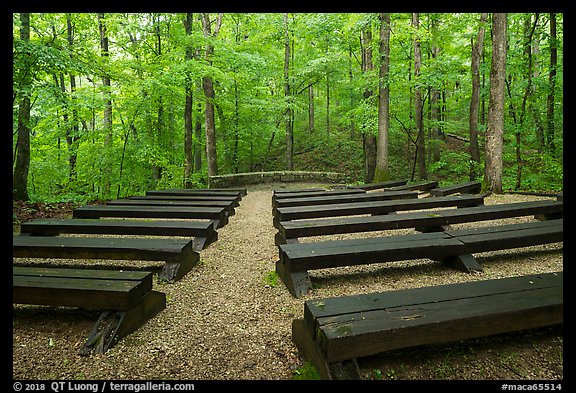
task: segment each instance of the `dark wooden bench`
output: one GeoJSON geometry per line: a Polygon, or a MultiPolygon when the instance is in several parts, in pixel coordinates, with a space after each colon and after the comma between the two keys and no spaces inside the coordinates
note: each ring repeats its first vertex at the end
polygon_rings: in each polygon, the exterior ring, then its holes
{"type": "Polygon", "coordinates": [[[464,195],[462,196],[453,196],[429,198],[406,199],[382,201],[377,201],[321,205],[288,207],[276,209],[273,221],[275,228],[280,229],[280,221],[287,221],[318,218],[360,215],[384,215],[400,211],[419,210],[424,209],[448,207],[470,207],[484,204],[484,196],[470,195],[464,195]]]}
{"type": "Polygon", "coordinates": [[[146,196],[201,196],[209,198],[214,197],[229,197],[237,198],[239,202],[245,194],[245,189],[244,191],[238,190],[234,191],[226,190],[198,189],[168,189],[166,190],[152,190],[146,191],[146,196]]]}
{"type": "Polygon", "coordinates": [[[197,201],[191,200],[157,200],[143,199],[139,200],[131,199],[119,199],[117,200],[111,200],[106,202],[106,206],[148,206],[181,207],[213,207],[224,208],[228,211],[228,216],[232,216],[235,214],[234,201],[223,201],[201,200],[197,201]]]}
{"type": "Polygon", "coordinates": [[[288,198],[307,198],[311,197],[343,195],[358,194],[363,194],[367,192],[362,189],[332,189],[334,190],[312,191],[307,191],[284,193],[273,193],[272,198],[272,203],[273,207],[277,200],[288,198]]]}
{"type": "Polygon", "coordinates": [[[376,192],[364,193],[357,194],[335,195],[309,197],[297,198],[284,198],[275,200],[273,204],[273,210],[280,207],[306,206],[361,202],[390,200],[399,199],[413,199],[418,198],[418,193],[414,191],[394,191],[390,192],[384,191],[380,191],[376,192]]]}
{"type": "Polygon", "coordinates": [[[141,271],[100,270],[44,267],[25,267],[13,266],[13,304],[24,304],[60,307],[77,307],[87,309],[103,310],[87,340],[80,349],[80,354],[103,353],[113,346],[122,338],[135,331],[146,322],[166,308],[166,297],[164,293],[153,291],[153,273],[141,271]]]}
{"type": "Polygon", "coordinates": [[[457,209],[444,209],[435,211],[408,213],[380,216],[349,217],[307,220],[283,221],[279,223],[278,232],[275,237],[275,245],[298,242],[298,238],[307,237],[397,229],[414,228],[418,231],[424,232],[441,231],[445,230],[452,224],[483,221],[515,217],[529,216],[533,215],[536,219],[543,220],[563,217],[563,202],[548,200],[480,206],[457,209]]]}
{"type": "Polygon", "coordinates": [[[131,196],[126,199],[133,200],[146,200],[150,201],[154,200],[163,201],[210,201],[229,202],[234,207],[238,207],[240,199],[236,196],[228,197],[230,196],[190,196],[182,195],[178,196],[174,195],[150,195],[146,196],[131,196]]]}
{"type": "Polygon", "coordinates": [[[389,181],[382,182],[376,183],[372,183],[356,185],[352,185],[346,186],[347,188],[358,189],[362,189],[366,191],[381,189],[405,185],[408,182],[405,180],[391,180],[389,181]]]}
{"type": "Polygon", "coordinates": [[[170,236],[180,236],[193,237],[192,247],[194,251],[200,251],[218,239],[218,234],[214,226],[214,222],[209,220],[201,221],[179,220],[117,220],[113,219],[109,220],[72,218],[74,219],[36,219],[21,224],[20,233],[36,236],[52,236],[64,234],[133,235],[170,236]]]}
{"type": "Polygon", "coordinates": [[[443,187],[435,188],[430,190],[430,196],[445,196],[460,193],[462,194],[465,193],[477,194],[481,192],[481,181],[471,181],[467,182],[450,185],[443,187]]]}
{"type": "Polygon", "coordinates": [[[164,219],[168,218],[179,219],[208,219],[214,221],[216,228],[220,228],[228,223],[228,213],[226,208],[210,207],[194,207],[172,206],[130,206],[87,205],[73,209],[73,218],[100,218],[104,217],[111,218],[155,218],[164,219]]]}
{"type": "Polygon", "coordinates": [[[311,361],[323,379],[361,379],[357,360],[364,357],[382,355],[389,351],[432,344],[440,344],[512,332],[563,324],[563,272],[556,272],[415,288],[356,295],[309,300],[304,303],[304,318],[292,320],[292,339],[304,359],[311,361]]]}
{"type": "Polygon", "coordinates": [[[159,280],[163,282],[172,282],[180,279],[195,266],[199,259],[199,254],[192,249],[192,239],[152,238],[126,238],[118,237],[114,238],[98,237],[64,237],[58,236],[54,237],[19,235],[13,235],[13,258],[51,258],[129,260],[164,261],[164,265],[159,275],[159,280]]]}
{"type": "Polygon", "coordinates": [[[563,241],[563,219],[546,220],[527,223],[493,226],[470,229],[448,230],[444,232],[422,233],[394,236],[289,244],[279,245],[279,259],[276,263],[276,271],[293,297],[303,297],[312,287],[308,270],[426,258],[439,261],[464,272],[482,271],[482,267],[472,254],[476,253],[539,245],[563,241]]]}
{"type": "Polygon", "coordinates": [[[409,183],[402,185],[386,188],[384,190],[393,191],[414,190],[418,190],[424,192],[428,191],[437,187],[439,183],[436,181],[422,181],[416,182],[409,183]]]}

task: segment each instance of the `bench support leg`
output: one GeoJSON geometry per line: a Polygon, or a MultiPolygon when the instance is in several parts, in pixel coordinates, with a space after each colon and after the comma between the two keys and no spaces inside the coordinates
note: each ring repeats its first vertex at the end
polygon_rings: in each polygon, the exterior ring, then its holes
{"type": "Polygon", "coordinates": [[[559,212],[561,213],[556,213],[540,214],[534,215],[534,217],[536,220],[543,221],[555,219],[559,219],[563,218],[563,212],[559,212]]]}
{"type": "Polygon", "coordinates": [[[307,271],[301,271],[293,272],[289,270],[285,264],[280,260],[276,262],[276,273],[278,274],[289,291],[294,297],[299,298],[307,294],[308,290],[312,290],[312,285],[307,271]]]}
{"type": "Polygon", "coordinates": [[[440,261],[445,264],[458,270],[463,271],[467,273],[482,272],[483,270],[482,266],[478,262],[471,254],[462,255],[447,257],[440,261]]]}
{"type": "Polygon", "coordinates": [[[135,331],[147,321],[166,308],[166,297],[164,293],[152,291],[145,295],[141,302],[132,308],[126,311],[103,311],[93,328],[87,340],[79,350],[79,355],[88,355],[91,353],[103,353],[113,346],[122,338],[135,331]]]}
{"type": "Polygon", "coordinates": [[[278,246],[285,244],[294,244],[299,243],[298,238],[291,238],[287,239],[279,232],[278,231],[275,235],[275,245],[278,246]]]}
{"type": "Polygon", "coordinates": [[[158,280],[161,283],[165,283],[167,282],[172,283],[178,280],[191,270],[196,265],[199,260],[199,254],[193,250],[189,252],[184,252],[179,261],[166,261],[159,275],[158,280]]]}

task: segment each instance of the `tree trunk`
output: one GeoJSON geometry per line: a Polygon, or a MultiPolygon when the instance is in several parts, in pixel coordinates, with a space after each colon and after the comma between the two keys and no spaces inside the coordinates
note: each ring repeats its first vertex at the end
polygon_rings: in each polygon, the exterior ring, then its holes
{"type": "MultiPolygon", "coordinates": [[[[104,158],[103,166],[105,170],[104,175],[104,183],[102,193],[102,198],[107,198],[110,192],[111,185],[110,180],[111,157],[113,136],[112,133],[112,111],[111,90],[111,82],[109,77],[105,74],[102,78],[104,102],[103,125],[103,131],[105,132],[104,151],[103,160],[104,158]]],[[[101,55],[106,63],[109,56],[109,50],[107,30],[103,13],[98,13],[100,37],[101,55]]]]}
{"type": "Polygon", "coordinates": [[[550,60],[549,83],[549,91],[547,99],[547,139],[548,149],[551,154],[555,156],[555,128],[554,119],[555,91],[557,60],[557,50],[556,19],[556,13],[550,13],[550,60]]]}
{"type": "MultiPolygon", "coordinates": [[[[72,106],[72,121],[71,126],[66,129],[66,138],[69,155],[69,181],[74,181],[76,178],[77,147],[76,142],[79,138],[79,123],[78,112],[74,103],[72,106]]],[[[70,53],[73,53],[72,49],[74,44],[73,37],[73,27],[70,13],[66,15],[67,23],[67,36],[70,53]]],[[[75,101],[76,83],[75,76],[71,73],[69,74],[71,99],[73,103],[75,101]]]]}
{"type": "Polygon", "coordinates": [[[380,13],[380,39],[379,52],[381,60],[379,72],[378,120],[378,135],[377,140],[376,163],[374,182],[381,182],[389,180],[391,177],[389,169],[388,145],[389,116],[389,110],[390,92],[388,83],[390,58],[389,60],[390,48],[389,44],[390,36],[390,13],[380,13]]]}
{"type": "MultiPolygon", "coordinates": [[[[27,190],[28,177],[30,162],[30,130],[29,126],[30,120],[30,105],[29,88],[32,81],[30,72],[27,70],[22,72],[19,88],[24,92],[19,104],[18,113],[18,121],[16,155],[16,161],[13,176],[13,199],[17,201],[29,201],[29,196],[27,190]]],[[[30,13],[21,13],[20,16],[21,27],[20,32],[20,39],[26,42],[30,41],[30,13]]]]}
{"type": "Polygon", "coordinates": [[[314,89],[312,83],[308,88],[308,99],[309,103],[308,107],[309,121],[309,132],[312,133],[314,132],[315,123],[315,119],[314,117],[315,113],[314,108],[314,89]]]}
{"type": "Polygon", "coordinates": [[[293,169],[293,145],[294,141],[293,130],[293,114],[290,83],[289,77],[290,57],[291,59],[290,41],[288,23],[288,14],[284,12],[284,47],[285,51],[284,64],[284,88],[286,104],[287,104],[285,125],[286,127],[286,148],[287,170],[292,171],[293,169]]]}
{"type": "MultiPolygon", "coordinates": [[[[218,174],[217,162],[216,143],[215,116],[214,106],[215,96],[212,78],[209,76],[204,76],[202,80],[203,87],[206,100],[205,109],[205,122],[206,144],[206,150],[208,165],[208,176],[214,176],[218,174]]],[[[222,14],[220,13],[217,20],[217,25],[213,34],[211,30],[211,23],[208,13],[203,13],[202,18],[203,32],[205,37],[216,37],[221,26],[222,14]]],[[[206,59],[208,64],[212,65],[212,56],[215,48],[209,44],[206,47],[206,59]]]]}
{"type": "MultiPolygon", "coordinates": [[[[185,157],[184,178],[184,188],[192,188],[190,177],[193,172],[193,158],[194,158],[192,146],[193,118],[193,83],[192,79],[189,75],[186,79],[185,94],[185,101],[184,116],[185,120],[184,129],[184,153],[185,157]]],[[[183,20],[184,27],[187,35],[190,36],[192,32],[192,26],[193,14],[188,12],[183,20]]],[[[187,46],[186,48],[185,59],[188,61],[193,59],[193,49],[187,46]]]]}
{"type": "MultiPolygon", "coordinates": [[[[376,136],[368,129],[362,129],[363,135],[363,147],[365,163],[365,171],[364,182],[369,183],[373,182],[375,174],[376,162],[376,136]]],[[[362,54],[362,70],[364,73],[374,69],[372,58],[372,37],[371,26],[367,25],[361,32],[362,54]]],[[[373,92],[368,86],[364,92],[364,99],[367,100],[372,96],[373,92]]]]}
{"type": "Polygon", "coordinates": [[[494,13],[492,17],[492,62],[490,74],[490,93],[486,134],[485,171],[484,185],[483,189],[487,189],[495,193],[502,193],[503,142],[504,118],[505,79],[506,65],[506,59],[507,13],[494,13]]]}
{"type": "Polygon", "coordinates": [[[426,160],[425,139],[423,121],[423,103],[421,89],[418,85],[421,65],[421,56],[420,39],[417,31],[419,28],[419,13],[412,13],[412,24],[416,31],[413,43],[414,47],[414,79],[416,84],[414,96],[415,114],[415,118],[417,134],[417,161],[419,178],[422,180],[427,180],[426,160]]]}
{"type": "Polygon", "coordinates": [[[471,65],[472,79],[472,92],[470,104],[469,123],[470,151],[470,156],[471,160],[470,164],[469,177],[471,181],[477,179],[479,175],[478,170],[480,163],[480,151],[478,141],[478,126],[480,103],[480,64],[482,57],[485,28],[485,24],[489,13],[481,13],[480,22],[477,35],[476,42],[472,44],[472,61],[471,65]]]}

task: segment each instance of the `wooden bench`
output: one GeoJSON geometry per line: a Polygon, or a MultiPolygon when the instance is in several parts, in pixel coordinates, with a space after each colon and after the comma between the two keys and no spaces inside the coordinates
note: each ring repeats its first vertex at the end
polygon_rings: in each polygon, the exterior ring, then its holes
{"type": "Polygon", "coordinates": [[[168,236],[180,236],[193,237],[192,247],[194,251],[200,251],[218,239],[218,234],[214,226],[214,222],[209,220],[201,221],[175,220],[115,220],[85,219],[76,218],[72,219],[36,219],[21,224],[20,233],[36,236],[53,236],[61,234],[85,234],[135,235],[168,236]]]}
{"type": "Polygon", "coordinates": [[[311,361],[323,379],[361,379],[357,358],[384,354],[388,351],[433,344],[440,344],[555,325],[563,324],[563,272],[557,272],[432,286],[375,293],[307,300],[304,305],[304,318],[292,320],[292,339],[304,359],[311,361]]]}
{"type": "Polygon", "coordinates": [[[245,189],[244,191],[238,190],[234,191],[226,190],[198,189],[168,189],[166,190],[152,190],[146,191],[146,196],[201,196],[210,198],[211,197],[230,197],[237,198],[239,202],[245,194],[245,189]]]}
{"type": "Polygon", "coordinates": [[[467,193],[476,194],[481,192],[481,181],[471,181],[467,182],[431,189],[430,192],[430,196],[445,196],[460,193],[467,193]]]}
{"type": "Polygon", "coordinates": [[[380,189],[405,185],[408,182],[405,180],[392,180],[388,181],[376,183],[373,183],[357,185],[353,185],[345,186],[348,188],[356,189],[356,188],[365,190],[366,191],[380,189]]]}
{"type": "Polygon", "coordinates": [[[393,236],[316,242],[279,245],[279,259],[276,263],[276,271],[291,294],[297,298],[307,294],[312,287],[308,270],[360,265],[426,258],[439,261],[456,269],[466,272],[482,271],[482,267],[471,254],[477,253],[538,245],[563,241],[563,219],[546,220],[527,223],[493,226],[471,229],[448,230],[444,232],[435,232],[393,236]]]}
{"type": "Polygon", "coordinates": [[[165,263],[159,275],[159,280],[163,282],[172,282],[180,279],[195,266],[199,259],[199,254],[192,249],[192,239],[133,238],[79,237],[54,237],[19,235],[13,235],[13,257],[32,258],[98,259],[164,261],[165,263]]]}
{"type": "Polygon", "coordinates": [[[389,188],[385,188],[385,190],[392,191],[415,190],[417,190],[425,192],[435,188],[439,185],[437,181],[421,181],[419,182],[414,182],[389,188]]]}
{"type": "Polygon", "coordinates": [[[373,201],[378,201],[400,199],[413,199],[418,198],[418,193],[414,191],[394,191],[390,192],[384,191],[379,192],[375,192],[355,194],[319,196],[312,197],[292,198],[284,198],[275,200],[273,204],[273,210],[280,207],[306,206],[315,205],[321,205],[345,203],[349,203],[373,201]]]}
{"type": "Polygon", "coordinates": [[[414,228],[418,231],[424,232],[443,231],[453,224],[464,223],[533,215],[535,219],[543,220],[563,217],[563,202],[549,200],[480,206],[457,209],[446,209],[434,211],[409,213],[381,216],[348,217],[308,220],[283,221],[279,223],[279,228],[274,240],[276,245],[298,242],[298,238],[307,237],[397,229],[414,228]]]}
{"type": "Polygon", "coordinates": [[[152,206],[175,207],[213,207],[224,208],[228,211],[228,216],[232,216],[235,214],[234,201],[221,201],[203,200],[199,201],[189,200],[157,200],[143,199],[139,200],[131,199],[119,199],[117,200],[111,200],[106,202],[106,206],[152,206]]]}
{"type": "Polygon", "coordinates": [[[146,322],[166,308],[166,297],[164,293],[153,291],[152,273],[139,271],[96,270],[47,267],[25,267],[13,266],[13,304],[23,304],[68,307],[102,310],[100,317],[94,326],[87,340],[80,349],[80,354],[103,353],[113,346],[122,338],[135,331],[146,322]]]}
{"type": "Polygon", "coordinates": [[[230,203],[232,207],[238,207],[240,199],[236,196],[205,196],[183,195],[149,195],[147,196],[134,196],[128,197],[128,200],[156,201],[204,201],[202,202],[211,201],[226,202],[230,203]]]}
{"type": "Polygon", "coordinates": [[[156,206],[118,206],[87,205],[73,209],[73,218],[100,218],[104,217],[113,218],[157,218],[164,219],[168,218],[181,219],[208,219],[214,221],[216,228],[220,228],[228,223],[228,214],[226,208],[210,207],[156,206]]]}
{"type": "Polygon", "coordinates": [[[280,229],[280,222],[285,221],[330,217],[361,215],[384,215],[401,211],[416,210],[446,207],[470,207],[484,204],[484,196],[468,195],[462,196],[453,196],[429,198],[407,199],[349,203],[278,208],[275,211],[273,222],[275,228],[280,229]]]}
{"type": "Polygon", "coordinates": [[[307,198],[311,197],[344,195],[357,194],[363,194],[367,191],[360,189],[333,189],[335,190],[312,191],[291,192],[287,193],[273,193],[272,198],[273,207],[277,200],[288,198],[307,198]]]}

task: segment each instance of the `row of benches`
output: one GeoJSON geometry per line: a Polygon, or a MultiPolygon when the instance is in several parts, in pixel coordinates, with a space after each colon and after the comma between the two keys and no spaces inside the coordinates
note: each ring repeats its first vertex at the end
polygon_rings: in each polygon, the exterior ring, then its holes
{"type": "MultiPolygon", "coordinates": [[[[347,202],[337,205],[333,191],[314,191],[314,196],[301,193],[275,193],[273,200],[274,224],[278,230],[275,241],[280,251],[275,269],[291,294],[298,298],[308,293],[312,288],[308,270],[426,258],[439,261],[467,272],[483,270],[473,254],[563,241],[563,199],[484,206],[482,195],[465,195],[466,192],[480,193],[480,187],[475,181],[431,190],[427,198],[399,194],[397,199],[389,191],[366,193],[375,195],[368,203],[362,193],[347,194],[338,189],[338,195],[347,202]],[[412,228],[421,233],[340,240],[298,242],[303,237],[386,230],[412,228]],[[491,220],[534,215],[535,220],[526,223],[491,226],[469,229],[452,229],[452,224],[491,220]],[[440,202],[457,209],[426,210],[440,207],[440,202]],[[399,214],[392,213],[410,210],[418,211],[399,214]]],[[[293,320],[292,338],[304,358],[312,361],[322,377],[329,379],[360,379],[357,359],[391,350],[426,344],[446,342],[562,323],[562,272],[420,288],[371,294],[309,300],[304,303],[304,318],[293,320]]],[[[352,189],[366,191],[384,187],[368,185],[365,190],[358,186],[352,189]]]]}
{"type": "MultiPolygon", "coordinates": [[[[216,230],[227,223],[246,190],[235,190],[168,190],[148,191],[146,196],[108,202],[105,206],[84,206],[73,210],[73,219],[37,219],[22,224],[20,234],[13,236],[13,258],[60,258],[164,261],[164,266],[158,276],[159,282],[173,282],[183,277],[199,260],[199,251],[218,239],[216,230]],[[147,220],[119,219],[100,220],[101,217],[128,218],[147,218],[147,220]],[[102,237],[107,234],[118,235],[136,235],[140,237],[102,237]],[[83,234],[94,236],[66,237],[59,234],[83,234]],[[160,238],[150,238],[146,236],[160,236],[160,238]],[[180,220],[192,218],[201,220],[180,220]],[[174,235],[183,239],[173,239],[174,235]]],[[[118,340],[134,331],[166,307],[166,294],[153,290],[152,272],[111,269],[99,269],[24,265],[15,261],[13,268],[13,304],[23,304],[78,307],[103,310],[86,341],[80,350],[80,354],[101,353],[113,346],[118,340]]]]}

